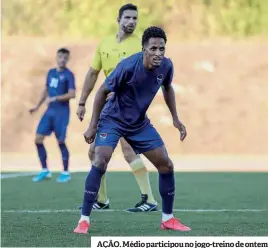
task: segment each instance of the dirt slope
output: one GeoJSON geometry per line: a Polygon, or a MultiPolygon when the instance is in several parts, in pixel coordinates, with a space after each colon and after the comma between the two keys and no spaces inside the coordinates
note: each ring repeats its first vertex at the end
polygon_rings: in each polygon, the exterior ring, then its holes
{"type": "MultiPolygon", "coordinates": [[[[161,91],[156,97],[148,113],[154,126],[158,129],[168,147],[170,153],[199,154],[223,153],[228,154],[264,154],[268,152],[268,45],[264,42],[241,42],[231,43],[222,41],[211,43],[176,43],[168,44],[167,56],[171,57],[174,63],[175,71],[174,85],[177,97],[177,104],[180,116],[188,128],[188,138],[182,145],[179,139],[179,134],[172,126],[168,110],[164,104],[161,91]]],[[[55,52],[58,47],[65,45],[71,49],[72,57],[69,67],[75,72],[79,97],[83,81],[97,43],[75,42],[70,43],[50,41],[42,39],[27,39],[5,38],[2,44],[2,145],[2,152],[25,152],[30,153],[36,151],[33,142],[35,129],[44,108],[34,116],[30,116],[27,111],[31,106],[37,102],[44,84],[46,71],[54,65],[55,52]]],[[[68,138],[68,145],[74,153],[83,153],[87,151],[87,146],[84,142],[82,135],[88,123],[94,94],[89,99],[87,107],[88,113],[86,121],[82,123],[77,120],[75,114],[78,98],[72,101],[72,116],[68,138]]],[[[50,145],[50,151],[58,152],[54,136],[45,142],[50,145]]],[[[103,81],[103,75],[99,78],[98,85],[103,81]]]]}

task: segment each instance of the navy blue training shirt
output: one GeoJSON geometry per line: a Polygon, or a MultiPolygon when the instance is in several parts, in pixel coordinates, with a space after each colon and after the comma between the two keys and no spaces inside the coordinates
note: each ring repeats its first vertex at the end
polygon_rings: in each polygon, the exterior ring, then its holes
{"type": "MultiPolygon", "coordinates": [[[[67,68],[66,68],[62,71],[57,71],[56,67],[53,69],[49,70],[47,76],[47,80],[46,84],[49,97],[53,97],[61,95],[68,93],[69,88],[70,89],[74,89],[75,91],[75,79],[73,73],[67,68]]],[[[69,107],[69,101],[56,101],[49,104],[49,107],[69,107]]]]}
{"type": "Polygon", "coordinates": [[[140,131],[145,127],[150,124],[150,122],[146,115],[147,110],[154,98],[157,92],[161,86],[165,87],[171,84],[173,76],[173,65],[170,59],[164,57],[159,67],[151,71],[146,69],[143,64],[143,53],[140,52],[125,59],[121,62],[118,65],[105,81],[106,87],[111,91],[115,93],[113,97],[106,103],[102,111],[100,119],[103,120],[111,120],[115,126],[119,128],[123,131],[132,132],[140,131]]]}

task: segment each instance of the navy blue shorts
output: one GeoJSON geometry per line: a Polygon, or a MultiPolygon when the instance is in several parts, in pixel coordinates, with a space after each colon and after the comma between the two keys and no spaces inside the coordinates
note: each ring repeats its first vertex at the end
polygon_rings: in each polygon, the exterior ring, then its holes
{"type": "Polygon", "coordinates": [[[140,154],[149,151],[153,150],[164,145],[163,141],[159,134],[154,127],[150,124],[141,131],[134,134],[120,131],[118,128],[113,127],[114,123],[109,124],[109,121],[105,121],[105,124],[99,125],[96,136],[95,141],[95,147],[100,146],[109,146],[114,149],[117,145],[120,138],[123,137],[129,144],[132,147],[136,154],[140,154]]]}
{"type": "Polygon", "coordinates": [[[58,109],[47,109],[47,110],[43,115],[38,125],[37,130],[37,134],[38,134],[45,136],[49,136],[53,131],[58,141],[64,142],[66,137],[68,124],[69,124],[69,119],[70,113],[69,108],[60,108],[58,109]]]}

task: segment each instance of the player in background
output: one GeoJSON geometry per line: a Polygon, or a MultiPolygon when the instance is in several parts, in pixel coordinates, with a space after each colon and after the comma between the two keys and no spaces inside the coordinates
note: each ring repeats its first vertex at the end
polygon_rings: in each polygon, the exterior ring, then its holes
{"type": "Polygon", "coordinates": [[[173,65],[171,60],[165,57],[165,48],[167,39],[164,31],[158,27],[150,27],[144,31],[142,39],[142,52],[133,55],[122,61],[105,81],[99,89],[95,97],[92,116],[90,124],[84,135],[86,143],[91,143],[95,140],[95,148],[96,152],[92,167],[86,179],[82,212],[78,225],[73,232],[78,233],[87,233],[90,226],[90,221],[89,217],[96,197],[98,193],[102,176],[105,174],[109,161],[120,138],[124,137],[137,154],[144,154],[150,162],[152,162],[158,171],[159,175],[159,190],[162,200],[162,214],[161,229],[169,229],[179,231],[189,231],[191,229],[183,224],[173,216],[173,205],[175,194],[175,187],[174,168],[173,163],[169,157],[163,141],[157,131],[151,124],[146,113],[158,90],[161,86],[163,92],[164,98],[172,116],[174,126],[179,130],[181,142],[187,135],[185,127],[179,119],[176,108],[176,103],[174,90],[172,86],[173,70],[173,65]],[[113,97],[105,104],[107,96],[110,92],[114,92],[113,97]]]}
{"type": "MultiPolygon", "coordinates": [[[[93,61],[92,65],[86,76],[79,103],[77,114],[78,118],[82,121],[86,110],[85,105],[88,97],[95,85],[100,71],[103,70],[106,77],[111,73],[120,61],[136,53],[141,51],[141,45],[140,38],[133,34],[136,27],[138,15],[138,10],[136,6],[131,4],[127,4],[120,7],[117,21],[119,26],[119,30],[117,34],[104,38],[98,46],[93,61]]],[[[122,138],[120,141],[125,160],[127,161],[131,168],[141,192],[141,196],[142,200],[136,204],[134,208],[127,209],[130,212],[142,212],[157,211],[157,205],[152,192],[149,179],[149,174],[140,156],[135,154],[135,153],[129,144],[122,138]]],[[[97,200],[93,206],[94,209],[109,209],[109,200],[107,195],[106,182],[106,174],[102,178],[101,184],[97,200]]],[[[95,153],[94,149],[95,145],[96,144],[92,143],[89,150],[89,157],[92,163],[94,160],[95,153]]]]}
{"type": "Polygon", "coordinates": [[[69,59],[70,51],[64,48],[62,48],[57,51],[56,62],[57,60],[57,68],[50,69],[47,74],[46,85],[39,102],[35,107],[28,111],[32,114],[37,111],[47,98],[48,105],[47,109],[43,115],[38,125],[35,138],[35,143],[40,161],[42,166],[42,172],[33,178],[33,182],[39,182],[49,178],[51,178],[51,173],[48,168],[47,163],[47,153],[44,144],[45,136],[49,136],[53,132],[55,133],[62,156],[63,167],[63,171],[56,180],[60,183],[67,182],[71,179],[68,169],[69,165],[69,152],[67,147],[65,141],[70,115],[70,110],[69,103],[70,99],[75,98],[75,79],[74,75],[66,66],[69,59]]]}

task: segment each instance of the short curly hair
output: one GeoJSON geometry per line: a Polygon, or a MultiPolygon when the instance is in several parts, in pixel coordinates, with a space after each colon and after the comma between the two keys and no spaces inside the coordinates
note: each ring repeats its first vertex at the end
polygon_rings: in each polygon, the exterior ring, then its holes
{"type": "Polygon", "coordinates": [[[152,26],[148,28],[144,31],[142,38],[142,46],[144,46],[147,42],[148,44],[149,39],[152,38],[163,38],[166,44],[167,40],[167,38],[165,33],[164,30],[159,27],[153,26],[152,26]]]}

